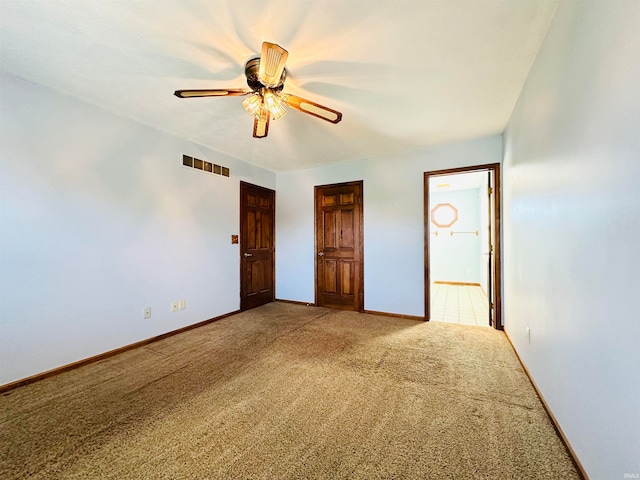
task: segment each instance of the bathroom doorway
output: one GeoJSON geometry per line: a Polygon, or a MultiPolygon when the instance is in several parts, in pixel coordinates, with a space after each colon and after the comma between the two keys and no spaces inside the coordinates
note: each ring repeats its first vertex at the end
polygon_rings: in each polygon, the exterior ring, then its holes
{"type": "Polygon", "coordinates": [[[488,326],[502,330],[500,275],[500,265],[499,164],[426,172],[424,180],[425,224],[425,319],[470,325],[488,326]]]}

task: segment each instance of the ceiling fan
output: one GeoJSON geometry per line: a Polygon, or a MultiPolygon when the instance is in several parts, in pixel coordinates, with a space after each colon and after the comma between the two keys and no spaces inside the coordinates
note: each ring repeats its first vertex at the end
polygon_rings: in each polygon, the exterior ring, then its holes
{"type": "Polygon", "coordinates": [[[274,43],[263,42],[260,57],[250,59],[245,66],[245,73],[249,89],[224,89],[178,90],[173,94],[180,98],[205,97],[240,96],[251,95],[241,102],[245,110],[254,116],[253,138],[265,138],[268,134],[270,119],[276,120],[282,117],[286,112],[285,105],[305,113],[335,124],[341,121],[342,116],[340,112],[306,99],[290,94],[282,93],[286,76],[285,64],[288,57],[288,51],[274,43]]]}

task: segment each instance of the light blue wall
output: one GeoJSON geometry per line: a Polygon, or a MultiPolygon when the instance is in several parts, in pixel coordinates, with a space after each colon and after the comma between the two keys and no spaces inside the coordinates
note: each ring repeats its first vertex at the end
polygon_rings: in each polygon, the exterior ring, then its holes
{"type": "Polygon", "coordinates": [[[275,188],[275,174],[118,116],[43,87],[3,74],[0,78],[0,303],[0,385],[239,309],[239,246],[230,244],[230,235],[239,233],[239,180],[275,188]],[[180,165],[183,152],[230,167],[231,178],[205,173],[180,165]],[[172,300],[186,299],[187,309],[170,313],[172,300]],[[143,320],[143,308],[152,307],[152,319],[143,320]]]}
{"type": "Polygon", "coordinates": [[[505,327],[513,343],[591,479],[617,479],[640,474],[640,312],[638,308],[640,254],[640,1],[585,2],[563,1],[559,7],[513,113],[504,138],[504,287],[505,327]]]}
{"type": "Polygon", "coordinates": [[[358,180],[364,180],[364,309],[424,317],[424,172],[464,166],[499,163],[502,156],[502,137],[496,136],[400,154],[337,164],[311,169],[277,174],[276,250],[277,274],[276,294],[278,298],[306,302],[314,302],[314,186],[358,180]]]}
{"type": "Polygon", "coordinates": [[[436,192],[431,193],[430,205],[432,210],[439,204],[452,204],[458,210],[458,220],[450,228],[441,228],[432,223],[431,227],[430,252],[431,282],[440,281],[474,283],[481,283],[484,274],[481,270],[479,260],[482,256],[480,232],[482,228],[480,222],[480,195],[479,189],[436,192]],[[475,232],[478,231],[478,235],[459,232],[475,232]],[[433,235],[437,231],[439,235],[433,235]]]}

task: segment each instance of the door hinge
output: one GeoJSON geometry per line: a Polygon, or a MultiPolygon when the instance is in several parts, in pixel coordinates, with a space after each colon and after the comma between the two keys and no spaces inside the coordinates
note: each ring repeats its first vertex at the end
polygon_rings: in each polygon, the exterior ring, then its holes
{"type": "Polygon", "coordinates": [[[488,195],[492,195],[493,193],[493,189],[492,187],[488,187],[488,195]]]}
{"type": "Polygon", "coordinates": [[[490,309],[493,310],[494,308],[494,304],[492,301],[490,304],[490,309]]]}

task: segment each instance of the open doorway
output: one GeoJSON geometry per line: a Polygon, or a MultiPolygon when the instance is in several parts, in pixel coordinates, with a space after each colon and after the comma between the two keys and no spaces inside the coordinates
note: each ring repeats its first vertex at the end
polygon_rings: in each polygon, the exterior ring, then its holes
{"type": "Polygon", "coordinates": [[[489,326],[502,330],[500,278],[500,264],[499,163],[472,167],[426,172],[424,180],[425,224],[425,319],[471,325],[489,326]]]}

